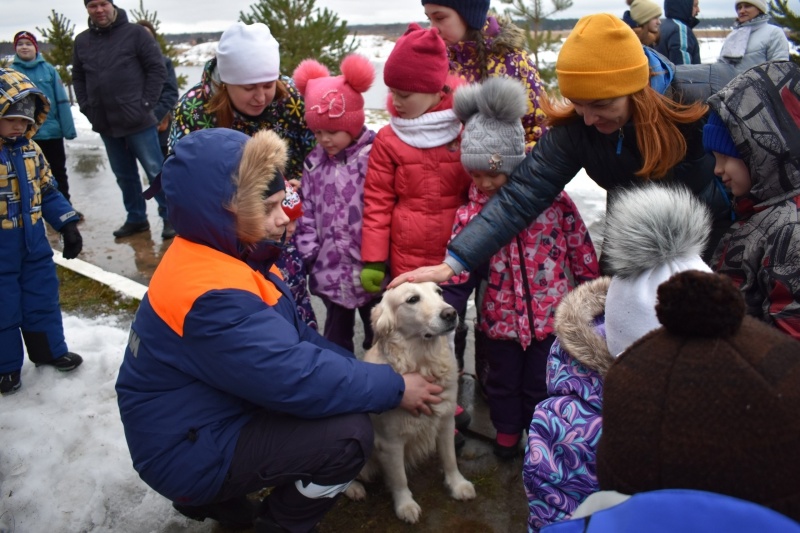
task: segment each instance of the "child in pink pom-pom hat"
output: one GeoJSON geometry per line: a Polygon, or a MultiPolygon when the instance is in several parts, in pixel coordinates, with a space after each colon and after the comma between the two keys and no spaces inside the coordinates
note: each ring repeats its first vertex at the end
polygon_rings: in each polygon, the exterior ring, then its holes
{"type": "Polygon", "coordinates": [[[363,95],[373,83],[376,72],[367,58],[354,54],[346,57],[341,64],[341,76],[331,76],[327,68],[315,60],[307,59],[298,66],[293,75],[296,86],[304,97],[306,123],[317,139],[317,145],[305,159],[302,182],[303,215],[299,220],[297,230],[297,246],[309,273],[310,291],[322,299],[327,311],[323,336],[352,352],[356,310],[360,316],[365,330],[364,349],[372,344],[370,313],[376,297],[364,290],[359,281],[363,265],[361,258],[361,241],[365,175],[375,133],[366,127],[363,95]]]}

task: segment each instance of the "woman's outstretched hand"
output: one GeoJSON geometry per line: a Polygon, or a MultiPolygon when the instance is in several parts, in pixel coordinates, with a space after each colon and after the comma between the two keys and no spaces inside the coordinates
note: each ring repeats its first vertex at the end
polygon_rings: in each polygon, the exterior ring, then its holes
{"type": "Polygon", "coordinates": [[[409,272],[403,273],[392,280],[387,287],[389,289],[393,288],[405,282],[424,282],[431,281],[436,283],[440,283],[448,280],[455,274],[451,267],[444,262],[434,266],[421,267],[409,272]]]}

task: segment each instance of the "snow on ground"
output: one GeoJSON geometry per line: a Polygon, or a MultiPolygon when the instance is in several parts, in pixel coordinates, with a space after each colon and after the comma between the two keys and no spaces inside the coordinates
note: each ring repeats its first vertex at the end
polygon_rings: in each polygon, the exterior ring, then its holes
{"type": "MultiPolygon", "coordinates": [[[[16,394],[0,398],[0,533],[47,532],[137,533],[186,531],[209,532],[213,527],[210,521],[199,523],[183,518],[172,510],[169,503],[141,482],[132,467],[119,417],[114,386],[126,343],[129,325],[112,316],[91,319],[67,314],[63,321],[69,349],[84,356],[85,364],[73,372],[62,374],[49,367],[36,368],[26,359],[22,372],[22,388],[16,394]]],[[[567,186],[589,227],[599,224],[605,207],[605,194],[582,172],[567,186]]],[[[392,48],[382,39],[363,35],[361,52],[377,61],[383,61],[392,48]]],[[[704,61],[713,60],[719,53],[720,40],[704,39],[701,45],[704,61]]],[[[79,139],[94,135],[85,117],[73,107],[79,139]]],[[[206,43],[186,53],[202,63],[216,43],[206,43]]],[[[378,121],[370,126],[376,130],[384,124],[378,121]]]]}

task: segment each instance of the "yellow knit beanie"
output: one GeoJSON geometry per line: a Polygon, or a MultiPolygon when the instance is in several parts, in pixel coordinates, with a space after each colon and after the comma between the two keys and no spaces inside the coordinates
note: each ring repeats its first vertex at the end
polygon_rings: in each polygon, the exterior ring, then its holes
{"type": "Polygon", "coordinates": [[[620,97],[638,92],[648,85],[650,73],[648,62],[641,43],[631,28],[619,18],[610,14],[596,14],[581,18],[568,36],[559,53],[556,65],[556,71],[561,94],[567,99],[594,100],[620,97]]]}

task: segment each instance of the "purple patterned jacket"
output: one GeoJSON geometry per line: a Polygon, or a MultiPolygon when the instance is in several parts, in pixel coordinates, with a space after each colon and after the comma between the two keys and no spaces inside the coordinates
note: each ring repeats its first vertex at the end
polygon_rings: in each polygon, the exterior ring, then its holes
{"type": "Polygon", "coordinates": [[[558,336],[552,347],[548,361],[547,382],[549,398],[537,405],[532,418],[523,468],[523,481],[529,504],[528,530],[535,533],[550,523],[568,518],[588,495],[598,490],[596,471],[596,452],[601,432],[602,420],[601,413],[604,375],[614,360],[606,347],[604,308],[610,278],[604,277],[580,285],[564,297],[556,312],[555,329],[558,336]]]}
{"type": "Polygon", "coordinates": [[[376,296],[362,289],[360,276],[363,265],[361,258],[362,220],[364,205],[364,182],[375,133],[364,127],[360,136],[349,146],[333,157],[327,155],[319,144],[307,157],[304,163],[301,193],[303,200],[304,215],[299,220],[295,238],[298,250],[309,271],[309,286],[311,293],[327,299],[343,307],[354,309],[363,306],[376,296]]]}
{"type": "Polygon", "coordinates": [[[540,106],[540,95],[545,91],[533,60],[529,57],[526,48],[527,44],[522,30],[505,18],[488,17],[482,32],[484,37],[483,45],[486,50],[486,72],[480,73],[478,42],[464,41],[451,45],[448,49],[450,64],[450,73],[472,83],[478,82],[490,77],[508,77],[520,80],[526,88],[529,97],[528,110],[521,120],[525,130],[526,152],[531,150],[546,129],[543,125],[545,115],[540,106]]]}

